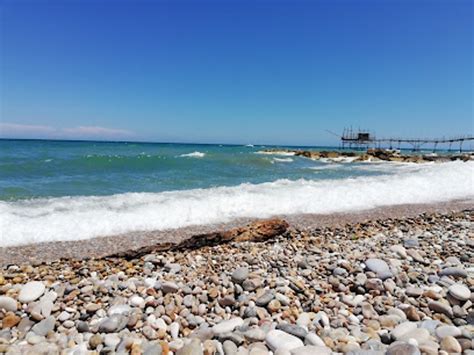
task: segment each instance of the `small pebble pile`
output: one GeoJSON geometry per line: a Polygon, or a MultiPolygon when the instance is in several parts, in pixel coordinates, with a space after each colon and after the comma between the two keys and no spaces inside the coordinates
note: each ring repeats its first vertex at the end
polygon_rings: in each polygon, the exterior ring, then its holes
{"type": "Polygon", "coordinates": [[[397,355],[474,353],[473,339],[474,331],[474,225],[471,210],[448,214],[424,214],[414,218],[388,219],[338,227],[307,230],[291,230],[267,242],[236,242],[191,250],[153,253],[138,257],[82,260],[65,260],[39,265],[8,265],[0,269],[0,354],[88,354],[267,355],[299,355],[345,353],[357,355],[397,355]]]}

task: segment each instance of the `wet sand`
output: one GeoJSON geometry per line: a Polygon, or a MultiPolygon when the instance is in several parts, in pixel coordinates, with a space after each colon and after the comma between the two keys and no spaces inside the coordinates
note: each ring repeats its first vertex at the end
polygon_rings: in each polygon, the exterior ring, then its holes
{"type": "MultiPolygon", "coordinates": [[[[10,247],[0,248],[0,266],[28,263],[37,264],[62,259],[76,259],[99,258],[154,245],[169,244],[176,244],[197,235],[220,231],[241,226],[257,219],[240,219],[227,223],[197,226],[167,230],[147,232],[137,232],[121,235],[101,237],[84,240],[59,242],[50,242],[10,247]]],[[[302,230],[359,223],[371,220],[376,220],[411,217],[424,213],[444,213],[460,211],[474,208],[474,200],[459,200],[444,203],[430,204],[413,204],[382,207],[374,209],[347,213],[286,215],[274,216],[288,221],[290,226],[302,230]]]]}

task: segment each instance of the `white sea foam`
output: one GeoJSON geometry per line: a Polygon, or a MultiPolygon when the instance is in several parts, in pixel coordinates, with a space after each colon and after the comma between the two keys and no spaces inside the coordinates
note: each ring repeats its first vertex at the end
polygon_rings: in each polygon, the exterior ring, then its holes
{"type": "Polygon", "coordinates": [[[307,180],[281,180],[259,184],[243,184],[238,186],[157,193],[129,193],[100,197],[69,197],[8,202],[0,201],[0,246],[6,246],[49,241],[86,239],[98,236],[112,235],[134,231],[146,231],[228,221],[240,217],[267,217],[279,214],[312,213],[326,213],[367,209],[380,206],[410,203],[430,203],[462,198],[474,198],[474,162],[452,162],[440,164],[417,165],[417,170],[405,170],[386,175],[348,179],[311,181],[307,180]]]}
{"type": "Polygon", "coordinates": [[[195,152],[185,154],[181,154],[180,157],[188,157],[197,158],[201,158],[205,157],[206,154],[202,152],[197,151],[193,151],[195,152]]]}
{"type": "Polygon", "coordinates": [[[349,157],[339,156],[341,157],[327,158],[318,158],[314,160],[316,160],[327,163],[331,163],[335,162],[340,163],[350,163],[355,161],[359,157],[349,157]]]}
{"type": "Polygon", "coordinates": [[[295,154],[294,152],[284,151],[258,151],[254,153],[256,154],[269,155],[286,156],[294,156],[295,154]]]}
{"type": "Polygon", "coordinates": [[[328,164],[317,166],[313,166],[307,168],[309,169],[318,171],[323,170],[331,170],[340,168],[344,165],[334,163],[332,164],[328,164]]]}
{"type": "Polygon", "coordinates": [[[291,158],[278,158],[276,157],[272,159],[276,162],[281,162],[285,163],[289,162],[293,162],[293,159],[291,158]]]}

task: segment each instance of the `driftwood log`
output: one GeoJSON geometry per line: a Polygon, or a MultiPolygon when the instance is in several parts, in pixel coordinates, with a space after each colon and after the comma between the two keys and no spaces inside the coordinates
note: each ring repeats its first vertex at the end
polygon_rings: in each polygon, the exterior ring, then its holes
{"type": "Polygon", "coordinates": [[[207,246],[211,246],[228,243],[233,241],[238,242],[248,241],[261,242],[274,238],[285,233],[288,229],[289,225],[285,220],[279,219],[271,219],[253,222],[245,226],[223,231],[219,231],[195,235],[179,243],[163,243],[129,250],[111,255],[108,257],[118,257],[128,259],[136,258],[150,253],[174,250],[186,250],[195,249],[207,246]]]}

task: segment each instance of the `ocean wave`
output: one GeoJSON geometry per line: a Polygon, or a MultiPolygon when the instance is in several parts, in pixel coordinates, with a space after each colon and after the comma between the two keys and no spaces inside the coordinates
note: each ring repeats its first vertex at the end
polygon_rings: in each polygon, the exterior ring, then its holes
{"type": "Polygon", "coordinates": [[[202,152],[196,151],[195,151],[191,153],[181,154],[180,157],[186,157],[201,158],[205,157],[206,154],[202,152]]]}
{"type": "Polygon", "coordinates": [[[348,157],[340,156],[342,157],[328,158],[320,158],[316,160],[323,162],[324,163],[351,163],[358,159],[358,157],[348,157]]]}
{"type": "Polygon", "coordinates": [[[285,162],[283,163],[289,162],[293,162],[293,159],[291,158],[275,158],[277,157],[273,158],[273,161],[278,162],[285,162]]]}
{"type": "Polygon", "coordinates": [[[258,151],[254,153],[256,154],[269,155],[287,156],[294,156],[295,154],[294,152],[280,151],[258,151]]]}
{"type": "Polygon", "coordinates": [[[238,186],[153,193],[128,193],[99,197],[69,197],[25,200],[12,202],[0,202],[0,247],[50,241],[87,239],[94,237],[120,234],[135,231],[148,231],[230,221],[236,218],[247,217],[263,218],[281,214],[314,213],[326,213],[361,210],[380,206],[413,203],[430,203],[462,198],[474,198],[474,162],[452,162],[440,164],[420,165],[417,171],[404,170],[388,175],[331,180],[280,180],[259,184],[242,184],[238,186]]]}
{"type": "Polygon", "coordinates": [[[319,166],[314,166],[308,167],[308,169],[313,170],[319,171],[324,170],[331,170],[340,168],[344,165],[340,164],[337,164],[336,163],[332,164],[327,164],[319,166]]]}

